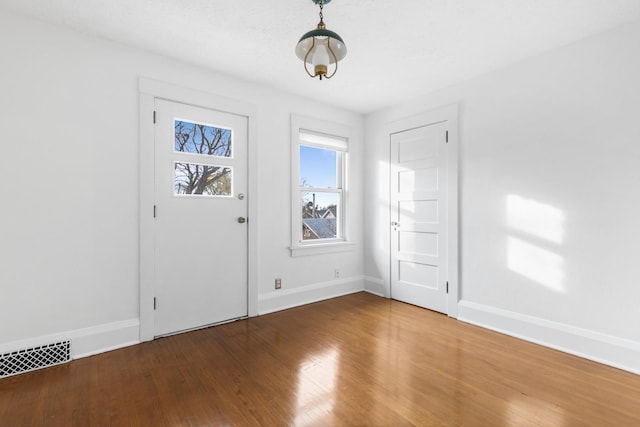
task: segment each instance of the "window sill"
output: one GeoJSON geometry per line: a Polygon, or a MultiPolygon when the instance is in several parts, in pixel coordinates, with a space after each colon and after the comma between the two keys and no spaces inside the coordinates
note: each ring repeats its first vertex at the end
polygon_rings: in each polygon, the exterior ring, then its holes
{"type": "Polygon", "coordinates": [[[294,257],[334,253],[350,251],[355,250],[356,243],[352,242],[340,241],[341,242],[319,243],[302,245],[290,246],[291,256],[294,257]]]}

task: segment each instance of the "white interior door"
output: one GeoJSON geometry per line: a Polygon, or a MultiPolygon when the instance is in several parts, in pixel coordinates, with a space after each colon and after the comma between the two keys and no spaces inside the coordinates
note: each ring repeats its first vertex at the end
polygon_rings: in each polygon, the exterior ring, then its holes
{"type": "Polygon", "coordinates": [[[154,236],[155,292],[154,335],[159,336],[192,329],[246,316],[247,312],[247,186],[247,117],[156,99],[155,104],[155,205],[154,236]]]}
{"type": "Polygon", "coordinates": [[[391,203],[391,294],[392,298],[440,312],[447,313],[447,248],[448,241],[447,230],[447,122],[438,122],[396,132],[390,135],[391,153],[390,157],[391,189],[390,199],[391,203]]]}

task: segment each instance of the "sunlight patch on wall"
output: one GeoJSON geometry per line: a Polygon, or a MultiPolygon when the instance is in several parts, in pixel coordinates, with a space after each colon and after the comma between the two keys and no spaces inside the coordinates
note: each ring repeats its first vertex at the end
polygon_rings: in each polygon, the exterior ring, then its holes
{"type": "Polygon", "coordinates": [[[338,349],[332,348],[321,353],[313,355],[301,363],[298,373],[297,408],[297,412],[294,426],[306,426],[323,424],[323,420],[330,416],[336,402],[336,381],[338,369],[338,362],[339,354],[338,349]]]}
{"type": "Polygon", "coordinates": [[[510,234],[507,238],[507,268],[512,271],[557,292],[564,292],[564,258],[557,253],[557,248],[563,243],[565,236],[565,216],[563,211],[551,205],[542,203],[516,195],[508,195],[506,199],[507,226],[510,234]]]}
{"type": "MultiPolygon", "coordinates": [[[[384,212],[389,212],[390,207],[389,200],[389,164],[385,161],[379,161],[377,174],[378,180],[378,199],[379,203],[377,213],[384,212]]],[[[388,243],[383,236],[386,237],[385,233],[374,233],[375,237],[377,240],[379,253],[383,253],[388,246],[388,243]]],[[[388,226],[388,221],[383,224],[388,226]]],[[[387,218],[383,214],[382,218],[387,218]]]]}
{"type": "Polygon", "coordinates": [[[507,195],[507,224],[510,229],[517,230],[557,244],[562,244],[564,237],[564,225],[565,217],[562,211],[553,206],[515,195],[507,195]]]}
{"type": "Polygon", "coordinates": [[[507,240],[507,265],[509,269],[525,277],[543,285],[553,290],[560,292],[564,291],[563,283],[564,277],[563,267],[564,261],[562,257],[553,252],[511,236],[507,240]]]}

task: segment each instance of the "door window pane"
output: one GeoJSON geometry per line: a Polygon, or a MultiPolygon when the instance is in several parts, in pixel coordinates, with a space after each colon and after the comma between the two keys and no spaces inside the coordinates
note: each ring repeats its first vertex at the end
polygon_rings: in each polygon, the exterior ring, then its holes
{"type": "Polygon", "coordinates": [[[174,152],[181,152],[219,157],[232,157],[232,130],[213,126],[180,120],[174,120],[175,135],[174,152]]]}
{"type": "Polygon", "coordinates": [[[181,162],[175,162],[174,167],[174,194],[179,195],[197,195],[220,196],[232,196],[232,168],[220,166],[181,162]]]}

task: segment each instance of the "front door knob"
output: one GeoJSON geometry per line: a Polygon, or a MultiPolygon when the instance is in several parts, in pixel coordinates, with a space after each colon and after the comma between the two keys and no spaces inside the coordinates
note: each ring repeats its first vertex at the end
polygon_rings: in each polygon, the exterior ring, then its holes
{"type": "Polygon", "coordinates": [[[238,222],[240,223],[244,223],[248,220],[244,217],[238,217],[238,222]]]}

